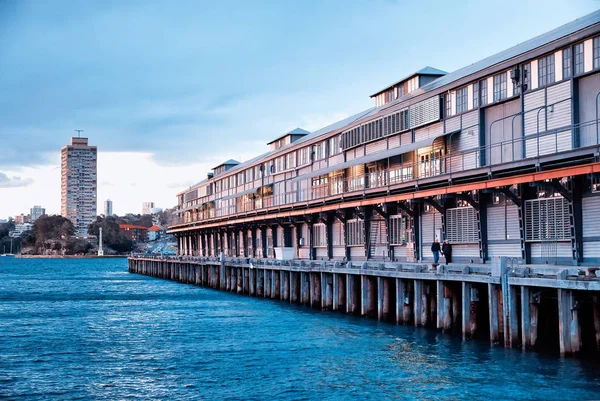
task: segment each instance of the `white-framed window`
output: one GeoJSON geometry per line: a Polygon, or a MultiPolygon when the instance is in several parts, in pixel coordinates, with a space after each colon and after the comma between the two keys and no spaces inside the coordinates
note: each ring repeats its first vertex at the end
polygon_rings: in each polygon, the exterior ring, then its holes
{"type": "Polygon", "coordinates": [[[313,246],[316,247],[327,247],[327,242],[326,225],[323,223],[320,223],[313,225],[313,246]]]}
{"type": "Polygon", "coordinates": [[[570,220],[568,202],[566,199],[560,196],[528,200],[525,202],[526,236],[526,241],[530,242],[551,241],[565,241],[570,240],[570,220]]]}
{"type": "Polygon", "coordinates": [[[364,245],[365,241],[364,236],[364,222],[361,218],[347,221],[346,226],[346,240],[347,238],[346,245],[349,246],[355,246],[364,245]]]}
{"type": "Polygon", "coordinates": [[[475,209],[469,206],[467,207],[460,207],[447,209],[446,214],[446,237],[450,243],[478,243],[478,230],[475,209]]]}

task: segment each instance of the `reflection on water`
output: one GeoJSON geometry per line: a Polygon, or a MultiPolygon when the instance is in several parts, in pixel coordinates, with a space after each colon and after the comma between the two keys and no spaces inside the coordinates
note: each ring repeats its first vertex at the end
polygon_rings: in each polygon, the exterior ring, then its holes
{"type": "Polygon", "coordinates": [[[600,399],[600,366],[592,363],[493,347],[486,342],[463,342],[435,331],[398,326],[332,313],[322,313],[285,303],[245,297],[126,273],[126,260],[24,260],[0,260],[0,399],[72,399],[95,400],[135,399],[179,400],[200,399],[309,399],[322,400],[365,399],[571,399],[600,399]]]}

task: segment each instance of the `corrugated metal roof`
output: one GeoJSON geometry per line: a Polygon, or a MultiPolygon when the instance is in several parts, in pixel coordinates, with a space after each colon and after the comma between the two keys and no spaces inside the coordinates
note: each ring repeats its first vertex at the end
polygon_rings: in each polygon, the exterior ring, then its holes
{"type": "Polygon", "coordinates": [[[537,48],[545,44],[569,35],[589,26],[600,22],[600,10],[575,20],[550,31],[533,38],[468,66],[447,74],[424,86],[423,89],[426,92],[435,89],[472,74],[537,48]]]}
{"type": "Polygon", "coordinates": [[[448,73],[444,71],[433,67],[427,66],[423,68],[388,86],[384,88],[369,97],[374,97],[391,88],[418,75],[444,75],[448,73]]]}

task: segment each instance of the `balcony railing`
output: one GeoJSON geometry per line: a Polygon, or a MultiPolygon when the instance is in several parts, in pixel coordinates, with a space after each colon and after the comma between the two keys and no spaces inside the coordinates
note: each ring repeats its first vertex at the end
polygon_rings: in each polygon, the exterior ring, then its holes
{"type": "MultiPolygon", "coordinates": [[[[592,121],[514,138],[500,142],[442,156],[439,148],[425,154],[418,153],[419,160],[390,168],[370,172],[363,175],[350,177],[335,176],[324,183],[321,179],[318,185],[312,186],[312,178],[295,182],[298,189],[264,197],[256,196],[245,201],[240,198],[230,198],[225,205],[216,198],[214,209],[188,212],[174,219],[173,225],[199,222],[214,218],[259,211],[299,203],[321,202],[329,198],[343,197],[378,189],[389,188],[399,184],[415,182],[430,177],[441,176],[516,161],[529,160],[533,162],[539,157],[580,148],[598,147],[600,138],[597,133],[599,124],[597,119],[592,121]],[[580,142],[578,146],[573,143],[572,138],[575,132],[587,132],[585,141],[580,142]]],[[[287,189],[295,185],[286,183],[287,189]]]]}

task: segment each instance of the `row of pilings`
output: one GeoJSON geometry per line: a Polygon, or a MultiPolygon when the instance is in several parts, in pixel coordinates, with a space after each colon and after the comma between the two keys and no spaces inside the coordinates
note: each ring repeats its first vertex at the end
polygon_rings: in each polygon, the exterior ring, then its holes
{"type": "Polygon", "coordinates": [[[251,296],[269,298],[308,306],[326,311],[336,311],[368,317],[400,324],[436,328],[448,333],[460,334],[465,339],[489,339],[491,343],[526,350],[545,350],[566,355],[582,355],[598,357],[600,349],[600,290],[600,281],[584,281],[582,286],[570,284],[575,281],[566,276],[577,272],[560,270],[551,282],[546,274],[523,275],[516,269],[508,269],[504,258],[498,258],[495,266],[479,267],[460,266],[431,268],[423,265],[403,266],[394,270],[384,269],[371,269],[363,264],[362,268],[332,266],[288,266],[255,264],[246,260],[187,260],[180,258],[159,259],[133,256],[129,261],[129,272],[251,296]]]}

